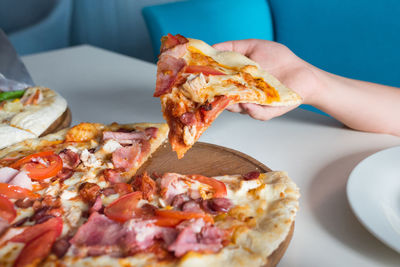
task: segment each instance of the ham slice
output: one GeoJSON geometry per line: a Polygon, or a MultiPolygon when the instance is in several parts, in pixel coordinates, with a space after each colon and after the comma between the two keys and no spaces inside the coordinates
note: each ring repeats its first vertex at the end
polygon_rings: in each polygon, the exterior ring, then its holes
{"type": "Polygon", "coordinates": [[[199,182],[186,176],[175,173],[167,173],[163,175],[160,181],[161,195],[163,199],[167,205],[171,204],[176,196],[185,193],[192,199],[197,199],[201,197],[199,189],[201,185],[202,187],[208,186],[203,184],[199,182]]]}
{"type": "Polygon", "coordinates": [[[8,167],[4,167],[0,168],[0,183],[7,183],[18,174],[19,171],[15,169],[8,167]]]}
{"type": "Polygon", "coordinates": [[[180,178],[184,177],[180,175],[175,173],[167,173],[161,178],[160,182],[161,190],[161,195],[163,199],[166,203],[167,205],[171,204],[175,197],[175,196],[186,193],[188,190],[188,185],[180,178]]]}
{"type": "Polygon", "coordinates": [[[140,144],[137,143],[130,146],[124,147],[122,147],[118,149],[112,153],[112,164],[113,162],[115,168],[121,168],[127,171],[134,167],[135,163],[139,161],[140,156],[141,152],[141,148],[140,144]]]}
{"type": "Polygon", "coordinates": [[[157,64],[157,74],[156,87],[154,97],[158,97],[162,95],[170,92],[172,87],[177,79],[178,73],[187,65],[184,59],[175,57],[167,54],[162,54],[157,64]]]}
{"type": "Polygon", "coordinates": [[[105,254],[118,255],[131,255],[147,248],[153,244],[155,239],[163,239],[166,244],[171,244],[177,235],[177,230],[166,227],[159,227],[155,225],[152,220],[132,219],[123,224],[110,220],[107,217],[96,212],[93,212],[86,223],[80,227],[75,235],[69,242],[75,246],[74,253],[80,255],[84,254],[93,256],[105,254]]]}
{"type": "Polygon", "coordinates": [[[90,216],[87,222],[80,227],[74,237],[70,241],[70,243],[76,246],[109,246],[117,244],[118,240],[125,234],[125,232],[121,224],[109,219],[104,215],[102,215],[94,211],[90,216]]]}
{"type": "Polygon", "coordinates": [[[31,180],[25,171],[20,171],[9,183],[10,185],[14,185],[25,188],[29,190],[32,190],[32,182],[31,180]]]}
{"type": "Polygon", "coordinates": [[[148,137],[152,138],[156,138],[158,130],[158,128],[156,127],[148,127],[145,129],[145,133],[148,137]]]}
{"type": "Polygon", "coordinates": [[[191,251],[214,252],[218,252],[223,246],[222,241],[225,234],[224,230],[218,228],[214,226],[206,226],[202,219],[198,219],[196,220],[186,221],[177,226],[177,229],[180,231],[176,239],[173,243],[168,246],[168,250],[174,252],[176,257],[180,257],[191,251]]]}
{"type": "Polygon", "coordinates": [[[138,141],[148,139],[148,137],[145,132],[141,131],[123,132],[118,131],[116,132],[108,131],[104,131],[103,134],[103,139],[104,141],[109,140],[111,139],[116,141],[122,145],[125,145],[132,144],[138,141]]]}
{"type": "Polygon", "coordinates": [[[121,171],[122,173],[123,169],[105,169],[103,173],[104,176],[106,180],[112,184],[119,183],[120,183],[124,182],[121,176],[121,171]]]}

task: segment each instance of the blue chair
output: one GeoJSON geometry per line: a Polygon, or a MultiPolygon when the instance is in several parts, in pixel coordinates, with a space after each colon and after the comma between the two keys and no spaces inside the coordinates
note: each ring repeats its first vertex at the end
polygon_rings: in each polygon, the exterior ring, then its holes
{"type": "Polygon", "coordinates": [[[226,0],[193,0],[146,7],[144,7],[143,13],[151,38],[155,57],[159,54],[160,44],[160,38],[168,33],[174,34],[179,33],[185,36],[203,40],[208,43],[212,44],[229,40],[235,40],[253,38],[273,40],[273,33],[272,20],[268,3],[264,0],[232,0],[227,2],[226,0]]]}
{"type": "MultiPolygon", "coordinates": [[[[154,55],[158,55],[160,47],[160,38],[168,33],[176,34],[177,33],[194,38],[203,40],[208,43],[212,44],[229,40],[236,40],[254,38],[268,40],[273,40],[273,24],[269,6],[267,0],[234,0],[230,1],[222,0],[193,0],[189,1],[179,2],[146,7],[142,10],[152,40],[154,55]]],[[[326,115],[327,114],[309,105],[301,105],[302,108],[326,115]]]]}
{"type": "Polygon", "coordinates": [[[400,0],[386,0],[382,1],[370,0],[353,0],[349,1],[337,0],[320,1],[316,0],[269,0],[274,20],[275,40],[286,45],[299,56],[312,64],[329,72],[351,78],[400,87],[400,69],[399,65],[400,59],[400,0]]]}
{"type": "Polygon", "coordinates": [[[69,46],[70,42],[69,35],[70,37],[70,22],[72,2],[68,0],[58,0],[49,15],[42,20],[33,25],[18,31],[9,34],[8,37],[18,53],[22,55],[40,52],[69,46]]]}

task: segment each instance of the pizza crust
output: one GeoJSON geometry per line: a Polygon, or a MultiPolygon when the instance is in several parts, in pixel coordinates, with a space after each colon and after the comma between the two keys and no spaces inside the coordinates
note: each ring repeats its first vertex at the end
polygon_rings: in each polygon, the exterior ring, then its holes
{"type": "Polygon", "coordinates": [[[1,126],[0,124],[0,149],[4,149],[7,145],[16,143],[31,138],[37,137],[33,134],[27,131],[19,129],[18,128],[7,125],[2,124],[1,126]]]}
{"type": "Polygon", "coordinates": [[[297,105],[301,104],[302,100],[300,96],[295,92],[288,88],[284,85],[277,79],[259,66],[259,64],[245,56],[237,52],[231,51],[221,51],[216,49],[211,46],[200,40],[195,39],[187,38],[189,40],[188,47],[193,47],[201,52],[206,55],[210,57],[220,64],[224,66],[234,67],[238,69],[241,69],[247,66],[254,66],[257,68],[246,68],[246,72],[250,73],[253,77],[258,78],[263,78],[265,82],[266,82],[277,90],[281,99],[277,101],[268,102],[266,98],[264,101],[257,99],[242,99],[237,103],[253,103],[265,105],[276,106],[290,106],[297,105]]]}

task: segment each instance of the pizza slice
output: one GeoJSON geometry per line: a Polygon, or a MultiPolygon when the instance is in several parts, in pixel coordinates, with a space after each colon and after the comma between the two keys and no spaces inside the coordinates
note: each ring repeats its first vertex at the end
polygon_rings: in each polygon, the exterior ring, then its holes
{"type": "Polygon", "coordinates": [[[234,103],[254,103],[275,106],[286,106],[297,105],[301,103],[301,97],[293,91],[282,84],[274,77],[261,68],[257,63],[238,53],[229,51],[219,51],[199,40],[187,38],[180,35],[169,35],[162,38],[161,52],[157,66],[157,78],[154,96],[160,97],[163,115],[170,128],[169,139],[173,149],[177,153],[178,158],[182,158],[186,151],[198,140],[201,135],[227,106],[234,103]]]}
{"type": "Polygon", "coordinates": [[[67,103],[65,99],[53,90],[43,87],[31,87],[23,90],[0,92],[0,149],[21,141],[31,138],[38,137],[45,133],[49,133],[50,130],[54,131],[60,123],[65,126],[61,120],[66,120],[67,127],[70,122],[70,117],[68,117],[67,103]]]}
{"type": "Polygon", "coordinates": [[[135,172],[167,138],[168,128],[166,124],[154,123],[117,124],[105,125],[96,123],[82,123],[75,126],[44,137],[25,140],[0,151],[0,266],[24,266],[32,262],[34,267],[50,253],[51,247],[56,255],[62,255],[69,246],[68,240],[87,219],[90,214],[102,210],[104,205],[123,195],[133,191],[132,185],[128,184],[135,172]]]}

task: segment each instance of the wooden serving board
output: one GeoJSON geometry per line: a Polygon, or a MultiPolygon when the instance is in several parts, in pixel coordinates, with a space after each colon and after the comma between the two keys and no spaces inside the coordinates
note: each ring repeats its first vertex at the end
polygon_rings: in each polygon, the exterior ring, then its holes
{"type": "Polygon", "coordinates": [[[41,134],[40,137],[44,136],[48,134],[53,133],[70,126],[72,118],[71,113],[69,108],[67,108],[64,113],[49,126],[46,131],[41,134]]]}
{"type": "MultiPolygon", "coordinates": [[[[167,172],[174,172],[184,174],[201,174],[207,176],[214,176],[234,174],[244,174],[251,171],[268,172],[272,170],[268,167],[251,157],[235,150],[212,144],[197,142],[185,155],[182,159],[178,160],[175,152],[171,148],[170,144],[165,144],[159,148],[145,164],[136,172],[140,174],[146,171],[150,173],[156,172],[161,174],[167,172]]],[[[291,240],[294,229],[294,222],[286,238],[280,245],[268,258],[268,262],[264,267],[272,267],[277,265],[285,252],[291,240]]]]}

